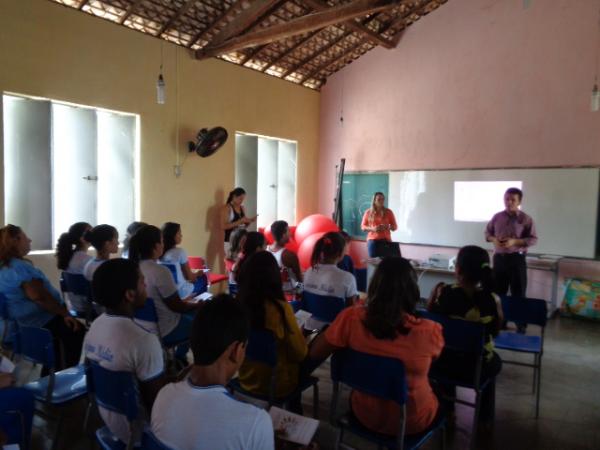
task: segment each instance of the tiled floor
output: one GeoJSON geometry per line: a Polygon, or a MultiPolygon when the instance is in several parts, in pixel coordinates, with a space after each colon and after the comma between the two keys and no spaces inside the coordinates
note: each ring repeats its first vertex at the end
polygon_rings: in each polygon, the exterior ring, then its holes
{"type": "MultiPolygon", "coordinates": [[[[600,334],[600,324],[562,318],[550,320],[546,330],[546,341],[542,375],[540,418],[536,420],[534,416],[535,396],[531,394],[532,369],[505,364],[497,382],[496,417],[494,430],[490,433],[481,435],[477,442],[477,449],[566,449],[571,450],[600,449],[600,334]]],[[[336,430],[324,421],[328,416],[331,397],[331,383],[329,379],[329,367],[327,363],[314,373],[320,378],[320,417],[323,421],[317,435],[321,449],[333,448],[336,430]]],[[[79,405],[70,411],[71,419],[67,422],[61,437],[61,449],[87,450],[94,447],[81,431],[84,405],[79,405]]],[[[446,449],[468,449],[473,409],[458,405],[456,425],[453,431],[448,433],[446,449]]],[[[48,448],[47,431],[40,420],[35,422],[33,450],[48,448]]],[[[350,435],[346,441],[352,448],[361,449],[377,448],[350,435]]],[[[312,397],[308,393],[304,397],[306,415],[311,415],[312,397]]],[[[423,448],[428,449],[439,448],[439,441],[433,440],[423,448]]]]}

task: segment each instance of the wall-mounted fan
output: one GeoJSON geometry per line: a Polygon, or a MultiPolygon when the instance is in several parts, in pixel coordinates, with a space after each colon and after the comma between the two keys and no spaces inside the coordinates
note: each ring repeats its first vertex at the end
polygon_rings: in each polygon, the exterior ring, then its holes
{"type": "Polygon", "coordinates": [[[189,152],[195,152],[202,157],[207,157],[213,154],[227,141],[228,133],[226,129],[222,127],[217,127],[210,129],[202,128],[198,133],[195,142],[191,141],[188,144],[189,152]]]}

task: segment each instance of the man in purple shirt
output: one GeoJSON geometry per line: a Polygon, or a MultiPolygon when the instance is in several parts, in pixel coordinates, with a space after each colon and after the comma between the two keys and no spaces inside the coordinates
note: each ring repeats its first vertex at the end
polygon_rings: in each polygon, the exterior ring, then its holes
{"type": "MultiPolygon", "coordinates": [[[[531,217],[519,209],[523,195],[522,191],[517,188],[509,188],[504,195],[505,210],[495,214],[487,226],[485,231],[486,241],[494,243],[493,269],[495,277],[497,291],[498,295],[506,295],[510,287],[511,296],[520,297],[525,297],[527,284],[526,255],[529,247],[537,244],[537,237],[534,223],[531,217]]],[[[518,326],[519,331],[524,331],[524,326],[518,326]]]]}

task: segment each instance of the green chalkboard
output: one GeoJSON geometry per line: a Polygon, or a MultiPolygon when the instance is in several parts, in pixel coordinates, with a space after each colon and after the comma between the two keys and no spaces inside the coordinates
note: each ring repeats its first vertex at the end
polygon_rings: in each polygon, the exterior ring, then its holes
{"type": "Polygon", "coordinates": [[[360,229],[361,221],[364,213],[371,205],[373,194],[376,192],[382,192],[388,197],[389,174],[385,173],[348,173],[343,175],[342,192],[342,219],[343,229],[347,232],[354,238],[365,239],[367,234],[360,229]]]}

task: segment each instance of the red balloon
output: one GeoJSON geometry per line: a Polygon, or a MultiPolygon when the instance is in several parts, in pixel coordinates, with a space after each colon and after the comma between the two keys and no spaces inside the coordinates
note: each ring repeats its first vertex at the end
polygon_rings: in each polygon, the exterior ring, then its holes
{"type": "Polygon", "coordinates": [[[313,250],[317,240],[321,238],[326,232],[320,232],[311,235],[304,239],[300,245],[297,253],[302,270],[307,270],[311,265],[311,259],[313,250]]]}
{"type": "Polygon", "coordinates": [[[338,227],[332,219],[320,214],[314,214],[305,218],[297,225],[295,233],[295,240],[301,245],[306,238],[316,233],[324,233],[334,231],[339,231],[338,227]]]}
{"type": "Polygon", "coordinates": [[[270,227],[269,229],[265,229],[263,232],[263,234],[267,243],[267,245],[269,245],[273,244],[274,240],[273,236],[271,232],[270,227]]]}
{"type": "Polygon", "coordinates": [[[291,239],[295,239],[295,235],[296,229],[297,228],[294,224],[294,226],[289,226],[289,230],[290,236],[291,239]]]}
{"type": "Polygon", "coordinates": [[[297,254],[299,249],[299,245],[298,244],[292,237],[288,243],[286,243],[285,248],[290,251],[297,254]]]}

